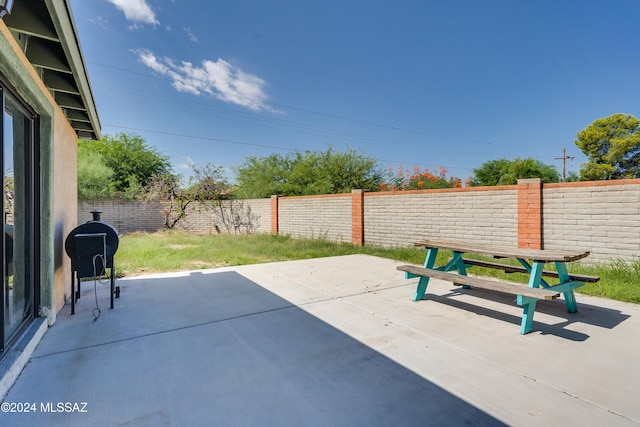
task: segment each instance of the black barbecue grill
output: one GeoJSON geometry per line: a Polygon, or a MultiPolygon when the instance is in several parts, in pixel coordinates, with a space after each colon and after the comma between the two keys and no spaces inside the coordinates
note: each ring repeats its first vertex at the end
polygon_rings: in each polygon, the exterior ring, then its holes
{"type": "Polygon", "coordinates": [[[115,287],[114,262],[114,255],[118,249],[119,239],[116,229],[111,225],[102,221],[100,217],[102,212],[98,210],[91,211],[93,220],[79,226],[70,232],[65,241],[65,250],[71,261],[72,272],[71,283],[71,314],[75,314],[75,303],[80,297],[80,281],[84,278],[95,278],[103,276],[109,268],[110,290],[110,307],[114,309],[114,297],[119,298],[119,287],[115,287]],[[75,285],[76,279],[78,283],[77,290],[75,285]]]}

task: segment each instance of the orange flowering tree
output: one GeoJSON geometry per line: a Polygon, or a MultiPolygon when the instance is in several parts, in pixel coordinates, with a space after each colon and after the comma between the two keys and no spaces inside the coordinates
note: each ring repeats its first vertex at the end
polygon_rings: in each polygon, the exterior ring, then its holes
{"type": "Polygon", "coordinates": [[[391,165],[387,169],[387,181],[381,185],[381,190],[413,190],[428,189],[451,188],[461,188],[463,184],[461,179],[454,176],[448,176],[448,170],[441,166],[430,171],[427,167],[423,170],[416,166],[411,169],[399,165],[396,171],[391,165]]]}

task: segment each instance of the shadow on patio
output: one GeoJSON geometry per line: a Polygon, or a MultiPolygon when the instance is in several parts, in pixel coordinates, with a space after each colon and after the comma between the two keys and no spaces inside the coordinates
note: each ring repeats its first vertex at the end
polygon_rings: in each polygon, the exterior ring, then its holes
{"type": "Polygon", "coordinates": [[[224,271],[210,274],[193,273],[181,277],[123,280],[118,283],[123,292],[113,311],[108,308],[108,285],[98,285],[98,300],[103,314],[96,322],[91,313],[95,306],[93,282],[84,282],[75,315],[71,317],[68,304],[61,312],[55,325],[48,331],[19,379],[6,398],[5,402],[35,402],[38,410],[34,413],[2,414],[2,425],[127,425],[272,425],[276,426],[471,425],[502,425],[498,420],[288,301],[234,271],[224,271]],[[86,403],[85,413],[41,413],[41,404],[49,402],[86,403]]]}

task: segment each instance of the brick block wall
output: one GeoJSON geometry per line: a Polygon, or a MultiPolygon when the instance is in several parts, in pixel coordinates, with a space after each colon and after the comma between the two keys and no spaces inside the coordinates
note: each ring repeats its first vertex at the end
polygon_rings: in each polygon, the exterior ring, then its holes
{"type": "Polygon", "coordinates": [[[364,190],[353,190],[352,193],[351,207],[352,213],[351,212],[352,220],[352,230],[351,234],[352,238],[352,244],[356,246],[363,246],[365,234],[364,226],[365,222],[364,215],[364,190]]]}
{"type": "MultiPolygon", "coordinates": [[[[201,234],[216,233],[216,225],[221,233],[235,233],[236,229],[243,228],[249,221],[253,232],[266,233],[270,232],[271,212],[270,199],[256,199],[252,200],[234,201],[232,209],[231,202],[224,202],[223,209],[207,210],[189,209],[187,216],[178,222],[175,228],[201,234]]],[[[146,202],[115,200],[107,200],[93,201],[81,200],[78,204],[78,225],[93,219],[90,211],[97,209],[103,211],[101,219],[115,227],[119,233],[125,233],[138,231],[153,232],[164,229],[166,204],[159,202],[146,202]]]]}
{"type": "Polygon", "coordinates": [[[622,180],[557,184],[545,184],[543,194],[544,201],[543,210],[544,225],[543,236],[545,249],[581,249],[591,251],[590,259],[605,260],[615,258],[638,258],[640,254],[640,180],[622,180]]]}
{"type": "Polygon", "coordinates": [[[280,234],[309,238],[325,238],[332,241],[341,242],[352,242],[352,201],[351,194],[341,194],[339,195],[317,196],[283,197],[278,199],[278,229],[280,234]]]}
{"type": "Polygon", "coordinates": [[[82,224],[93,219],[91,211],[95,209],[102,211],[101,220],[114,226],[119,233],[125,233],[138,231],[149,232],[154,232],[164,228],[164,206],[159,202],[148,202],[148,203],[129,201],[115,200],[100,200],[96,201],[84,200],[78,201],[78,224],[82,224]]]}
{"type": "Polygon", "coordinates": [[[211,234],[215,233],[232,234],[261,233],[269,233],[271,224],[271,206],[270,199],[255,199],[251,200],[245,200],[227,201],[223,202],[221,206],[210,210],[200,209],[196,207],[189,209],[187,216],[178,222],[176,229],[189,231],[200,234],[211,234]]]}
{"type": "Polygon", "coordinates": [[[519,180],[519,185],[517,197],[518,203],[518,247],[532,249],[543,249],[542,234],[543,217],[542,216],[542,188],[543,184],[541,179],[537,178],[535,179],[529,179],[519,180]]]}
{"type": "MultiPolygon", "coordinates": [[[[591,250],[589,260],[640,259],[640,179],[629,180],[549,184],[543,184],[538,180],[523,180],[517,185],[507,186],[415,191],[363,193],[359,189],[347,194],[294,197],[276,197],[242,201],[242,211],[250,211],[253,232],[282,234],[296,237],[323,238],[334,241],[385,247],[408,246],[415,241],[426,238],[452,239],[476,243],[561,250],[591,250]]],[[[103,211],[103,220],[112,224],[121,232],[154,231],[164,228],[164,206],[160,204],[115,201],[81,202],[78,208],[78,222],[83,223],[91,219],[90,211],[95,208],[103,211]]],[[[193,210],[178,227],[196,233],[205,233],[228,232],[219,215],[214,212],[193,210]]],[[[227,219],[234,216],[228,209],[225,213],[227,219]]]]}
{"type": "Polygon", "coordinates": [[[365,193],[365,244],[380,246],[406,246],[415,241],[426,238],[436,238],[468,241],[475,243],[488,243],[517,246],[517,186],[494,187],[387,193],[365,193]]]}

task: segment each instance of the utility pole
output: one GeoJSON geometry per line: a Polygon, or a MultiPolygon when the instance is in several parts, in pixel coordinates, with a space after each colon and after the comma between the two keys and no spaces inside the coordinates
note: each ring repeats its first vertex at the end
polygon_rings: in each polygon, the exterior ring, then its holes
{"type": "Polygon", "coordinates": [[[567,156],[566,153],[566,148],[563,148],[563,155],[564,156],[555,158],[557,160],[563,160],[563,182],[566,181],[566,160],[569,159],[573,159],[576,157],[574,156],[567,156]]]}

